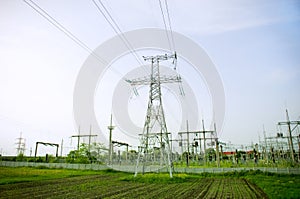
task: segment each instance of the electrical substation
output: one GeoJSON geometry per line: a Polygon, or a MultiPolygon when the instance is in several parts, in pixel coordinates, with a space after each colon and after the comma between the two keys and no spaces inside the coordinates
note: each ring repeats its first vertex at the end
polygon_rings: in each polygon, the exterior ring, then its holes
{"type": "MultiPolygon", "coordinates": [[[[26,4],[49,23],[84,50],[90,54],[86,62],[93,70],[89,71],[85,64],[81,71],[85,72],[83,85],[78,95],[72,97],[83,103],[79,105],[78,113],[91,113],[92,118],[84,116],[78,120],[74,115],[76,132],[70,132],[69,138],[76,141],[75,146],[69,146],[62,140],[60,144],[45,140],[35,140],[35,150],[33,155],[32,145],[29,149],[22,132],[16,140],[16,154],[18,158],[1,156],[2,161],[14,159],[26,160],[25,153],[30,151],[28,162],[43,162],[82,164],[94,164],[105,165],[111,168],[133,172],[135,176],[149,172],[167,172],[171,178],[176,167],[237,167],[241,165],[250,167],[261,166],[294,165],[300,162],[300,120],[291,120],[287,109],[285,120],[276,122],[277,132],[266,132],[263,127],[263,139],[258,138],[258,142],[245,145],[236,144],[220,139],[225,113],[225,94],[220,96],[212,92],[220,87],[221,92],[225,92],[219,75],[214,76],[210,74],[218,73],[211,60],[199,61],[207,56],[206,52],[195,43],[191,42],[182,35],[173,31],[171,21],[170,13],[167,1],[163,4],[159,0],[159,13],[162,17],[163,29],[143,29],[137,34],[133,31],[124,32],[102,1],[93,1],[97,13],[103,16],[105,20],[116,34],[110,41],[113,45],[104,44],[109,50],[101,46],[93,50],[64,26],[32,0],[24,1],[26,4]],[[117,119],[119,115],[111,108],[109,103],[104,104],[105,108],[111,109],[109,114],[102,114],[96,119],[94,108],[94,99],[98,81],[106,69],[118,77],[122,84],[126,84],[124,93],[130,93],[138,96],[138,88],[147,88],[147,100],[145,109],[137,110],[143,114],[143,124],[140,131],[133,127],[134,132],[124,132],[117,119]],[[189,114],[194,111],[195,115],[184,116],[184,122],[173,116],[174,124],[168,123],[166,118],[174,113],[166,112],[164,85],[175,85],[180,96],[190,109],[185,111],[189,114]],[[197,87],[201,78],[194,80],[191,75],[208,76],[202,79],[208,91],[207,95],[194,97],[194,89],[182,84],[190,78],[197,87]],[[125,67],[118,71],[114,65],[118,60],[123,64],[122,55],[133,63],[124,62],[125,67]],[[134,74],[142,68],[146,75],[126,78],[127,73],[134,74]],[[191,70],[186,74],[180,73],[186,66],[195,67],[201,65],[203,72],[198,68],[191,70]],[[211,97],[210,103],[198,105],[197,102],[203,100],[206,96],[211,97]],[[44,152],[42,146],[56,149],[50,154],[44,152]],[[109,122],[105,123],[105,129],[99,127],[98,123],[106,121],[109,117],[109,122]],[[126,133],[130,134],[137,143],[132,143],[126,133]],[[212,105],[200,114],[197,109],[205,108],[212,105]],[[220,118],[215,118],[217,111],[222,112],[220,118]],[[146,33],[151,32],[144,38],[138,34],[146,33]],[[163,69],[173,71],[169,73],[162,73],[163,69]],[[88,83],[90,79],[94,81],[92,87],[88,83]],[[193,103],[189,104],[188,98],[193,98],[193,103]],[[219,96],[222,103],[216,104],[219,96]],[[83,101],[76,99],[82,96],[83,101]],[[178,124],[178,129],[172,128],[178,124]],[[113,54],[116,50],[120,54],[113,54]],[[184,67],[177,63],[184,63],[184,67]],[[69,151],[64,154],[64,150],[69,151]],[[214,113],[210,115],[209,111],[214,113]],[[128,72],[127,69],[133,70],[128,72]],[[160,38],[162,34],[164,38],[160,38]],[[194,52],[194,48],[198,50],[194,52]],[[141,56],[143,52],[145,56],[141,56]]],[[[172,109],[177,99],[172,95],[171,103],[172,109]]],[[[117,107],[123,111],[128,107],[117,107]]],[[[129,99],[117,99],[123,102],[129,99]]],[[[131,119],[126,118],[126,123],[131,119]]],[[[104,98],[108,98],[105,92],[104,98]]],[[[138,115],[133,119],[137,120],[138,115]]],[[[106,90],[114,90],[110,88],[106,90]]]]}
{"type": "Polygon", "coordinates": [[[1,128],[0,151],[0,198],[195,198],[233,199],[246,198],[300,198],[300,112],[298,87],[300,83],[300,0],[278,1],[265,0],[225,1],[141,0],[137,1],[103,0],[77,1],[23,0],[19,1],[0,1],[0,55],[0,124],[1,128]]]}

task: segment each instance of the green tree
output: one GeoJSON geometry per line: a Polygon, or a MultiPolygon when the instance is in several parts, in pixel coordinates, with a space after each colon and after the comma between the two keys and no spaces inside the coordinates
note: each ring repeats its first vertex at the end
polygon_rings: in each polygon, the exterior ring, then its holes
{"type": "Polygon", "coordinates": [[[79,148],[79,150],[76,150],[70,151],[67,157],[66,161],[69,163],[81,163],[85,164],[95,162],[99,159],[100,152],[99,149],[105,149],[105,147],[100,143],[93,143],[89,146],[88,144],[84,143],[82,143],[79,148]]]}
{"type": "Polygon", "coordinates": [[[16,159],[16,161],[24,161],[25,158],[23,153],[19,153],[16,159]]]}

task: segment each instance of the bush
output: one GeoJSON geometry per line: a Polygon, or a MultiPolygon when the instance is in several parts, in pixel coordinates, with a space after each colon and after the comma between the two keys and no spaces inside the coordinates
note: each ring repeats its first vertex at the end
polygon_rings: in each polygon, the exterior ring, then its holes
{"type": "Polygon", "coordinates": [[[25,154],[21,153],[16,157],[16,161],[24,161],[25,159],[24,155],[25,154]]]}

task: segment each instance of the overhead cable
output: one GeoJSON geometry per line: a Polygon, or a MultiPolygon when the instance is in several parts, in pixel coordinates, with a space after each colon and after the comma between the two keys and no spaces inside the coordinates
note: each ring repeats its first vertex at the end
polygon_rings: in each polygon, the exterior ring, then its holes
{"type": "Polygon", "coordinates": [[[97,9],[102,15],[109,24],[114,31],[120,38],[133,56],[134,56],[137,62],[142,66],[143,66],[143,62],[139,56],[137,55],[136,51],[126,37],[120,27],[114,19],[106,7],[102,2],[101,0],[98,0],[99,4],[94,0],[92,0],[97,9]]]}
{"type": "MultiPolygon", "coordinates": [[[[69,38],[82,48],[89,53],[101,63],[107,65],[109,64],[105,59],[101,57],[93,51],[90,47],[77,37],[70,31],[66,28],[53,17],[49,14],[42,8],[36,3],[32,0],[23,0],[24,2],[40,15],[59,30],[62,32],[69,38]]],[[[112,71],[121,76],[124,76],[120,72],[115,69],[112,69],[112,71]]]]}

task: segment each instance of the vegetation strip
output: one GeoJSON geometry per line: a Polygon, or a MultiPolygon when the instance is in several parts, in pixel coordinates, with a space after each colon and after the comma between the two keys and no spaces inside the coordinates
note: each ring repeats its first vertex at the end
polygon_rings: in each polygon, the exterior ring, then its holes
{"type": "Polygon", "coordinates": [[[18,168],[6,168],[0,167],[0,198],[30,198],[34,197],[45,198],[93,198],[97,197],[104,198],[182,198],[260,198],[297,198],[300,194],[299,183],[300,185],[300,179],[298,175],[279,175],[254,171],[252,172],[236,172],[220,174],[203,173],[201,174],[174,174],[174,178],[170,179],[168,174],[150,174],[140,175],[134,179],[132,174],[117,172],[111,170],[101,171],[86,171],[54,169],[18,168]],[[277,195],[274,195],[274,189],[279,189],[277,195]],[[7,181],[11,176],[13,180],[7,181]]]}

